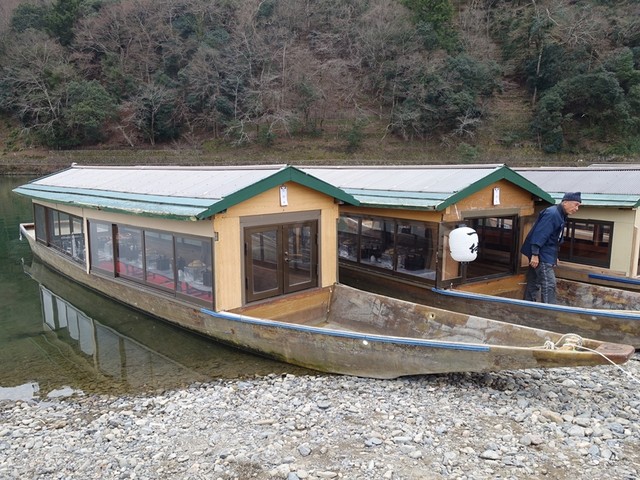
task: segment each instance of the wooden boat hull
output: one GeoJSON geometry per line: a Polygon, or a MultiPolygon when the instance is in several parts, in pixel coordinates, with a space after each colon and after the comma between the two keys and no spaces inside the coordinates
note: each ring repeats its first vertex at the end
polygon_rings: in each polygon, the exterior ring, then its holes
{"type": "Polygon", "coordinates": [[[598,285],[600,285],[638,292],[640,292],[640,279],[627,277],[593,273],[588,275],[588,282],[598,285]]]}
{"type": "Polygon", "coordinates": [[[633,292],[558,279],[558,297],[561,304],[553,305],[522,300],[524,278],[508,279],[501,282],[466,284],[464,289],[439,289],[378,275],[368,274],[352,269],[340,269],[340,280],[361,289],[389,295],[410,301],[468,314],[497,319],[505,322],[563,333],[571,333],[608,342],[628,344],[640,349],[640,294],[633,292]],[[579,301],[586,306],[574,306],[579,301]]]}
{"type": "Polygon", "coordinates": [[[580,339],[581,346],[576,348],[575,339],[541,329],[534,329],[368,293],[341,285],[311,290],[255,304],[230,312],[217,312],[191,305],[152,289],[132,287],[132,283],[88,273],[78,264],[36,242],[25,228],[33,253],[45,263],[65,275],[110,297],[163,319],[230,345],[293,364],[319,371],[375,378],[395,378],[400,376],[455,372],[484,372],[508,369],[586,366],[625,362],[634,354],[634,347],[580,339]]]}
{"type": "Polygon", "coordinates": [[[610,272],[594,267],[584,267],[580,268],[572,266],[562,265],[558,265],[556,272],[556,277],[591,284],[631,291],[640,293],[640,278],[636,277],[629,277],[620,272],[616,273],[610,272]]]}

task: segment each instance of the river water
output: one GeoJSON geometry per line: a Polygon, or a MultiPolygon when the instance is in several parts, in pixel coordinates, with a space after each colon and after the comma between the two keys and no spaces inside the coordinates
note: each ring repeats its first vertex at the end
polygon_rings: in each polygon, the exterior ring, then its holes
{"type": "Polygon", "coordinates": [[[87,393],[132,394],[184,387],[196,382],[204,382],[217,378],[237,378],[284,373],[303,374],[310,371],[239,351],[128,308],[81,286],[50,270],[32,257],[27,241],[19,239],[19,223],[33,220],[30,200],[13,193],[12,189],[29,181],[26,177],[0,177],[0,399],[40,397],[61,395],[76,391],[87,393]]]}

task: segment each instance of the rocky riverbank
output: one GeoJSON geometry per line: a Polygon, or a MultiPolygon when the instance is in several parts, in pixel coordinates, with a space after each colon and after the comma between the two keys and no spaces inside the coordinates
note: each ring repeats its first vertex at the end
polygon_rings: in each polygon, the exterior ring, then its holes
{"type": "Polygon", "coordinates": [[[640,479],[640,358],[638,354],[620,370],[615,366],[425,376],[386,381],[337,376],[276,376],[199,384],[183,390],[121,398],[78,394],[64,399],[43,398],[31,401],[3,402],[0,406],[0,479],[288,479],[511,479],[534,478],[565,479],[640,479]]]}

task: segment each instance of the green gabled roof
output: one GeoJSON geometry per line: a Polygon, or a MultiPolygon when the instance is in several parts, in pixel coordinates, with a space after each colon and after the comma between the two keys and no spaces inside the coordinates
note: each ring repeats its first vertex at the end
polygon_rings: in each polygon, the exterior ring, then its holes
{"type": "Polygon", "coordinates": [[[74,166],[58,173],[41,178],[16,188],[15,192],[38,200],[126,214],[185,220],[198,220],[212,216],[270,189],[287,182],[294,182],[344,202],[357,205],[358,201],[346,192],[292,166],[208,167],[90,167],[74,166]]]}
{"type": "Polygon", "coordinates": [[[200,218],[204,218],[223,211],[230,207],[243,202],[259,194],[269,190],[289,181],[302,185],[349,204],[358,205],[359,203],[355,198],[344,191],[329,184],[311,175],[291,166],[287,166],[286,168],[253,184],[231,194],[218,202],[205,212],[202,213],[200,218]]]}
{"type": "Polygon", "coordinates": [[[551,204],[556,203],[552,196],[524,177],[508,167],[503,165],[499,168],[469,185],[465,188],[457,192],[438,205],[437,210],[443,210],[448,207],[498,181],[503,180],[509,181],[543,200],[551,204]]]}

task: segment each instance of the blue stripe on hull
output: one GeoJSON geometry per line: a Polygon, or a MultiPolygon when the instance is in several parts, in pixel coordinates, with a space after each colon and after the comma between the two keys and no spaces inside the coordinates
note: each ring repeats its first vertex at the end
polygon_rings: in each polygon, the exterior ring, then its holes
{"type": "Polygon", "coordinates": [[[366,341],[384,343],[396,344],[404,346],[415,346],[435,348],[483,352],[488,352],[491,348],[485,345],[444,342],[416,339],[369,334],[306,326],[271,320],[267,320],[225,312],[217,312],[202,308],[201,312],[210,316],[240,323],[270,327],[274,327],[308,333],[366,341]]]}
{"type": "Polygon", "coordinates": [[[590,273],[588,276],[590,278],[602,280],[615,282],[636,285],[640,285],[640,279],[624,277],[609,276],[607,275],[590,273]]]}
{"type": "Polygon", "coordinates": [[[506,304],[516,305],[544,310],[572,313],[583,315],[595,316],[621,319],[631,321],[635,320],[640,321],[640,314],[633,312],[626,313],[624,312],[613,312],[602,309],[585,308],[542,303],[488,295],[476,294],[467,292],[455,291],[443,289],[433,288],[432,291],[438,294],[463,299],[506,304]]]}

